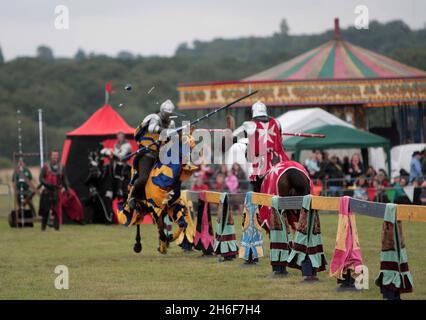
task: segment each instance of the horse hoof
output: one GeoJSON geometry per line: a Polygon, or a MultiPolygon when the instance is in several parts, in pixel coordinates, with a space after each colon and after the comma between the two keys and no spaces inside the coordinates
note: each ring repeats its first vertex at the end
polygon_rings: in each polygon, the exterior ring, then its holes
{"type": "Polygon", "coordinates": [[[356,292],[363,291],[358,289],[354,286],[340,286],[336,288],[336,291],[339,292],[344,292],[348,291],[352,292],[356,292]]]}
{"type": "Polygon", "coordinates": [[[142,244],[140,243],[136,243],[133,248],[134,252],[136,253],[140,253],[142,250],[142,244]]]}
{"type": "Polygon", "coordinates": [[[158,252],[164,255],[168,254],[167,253],[167,251],[164,251],[159,248],[157,248],[158,252]]]}
{"type": "Polygon", "coordinates": [[[277,278],[287,277],[289,273],[287,272],[289,271],[273,271],[272,273],[272,277],[277,278]]]}
{"type": "Polygon", "coordinates": [[[319,281],[319,278],[315,276],[308,276],[304,278],[304,281],[307,282],[314,282],[319,281]]]}
{"type": "Polygon", "coordinates": [[[199,257],[204,258],[210,258],[215,256],[211,253],[204,253],[199,257]]]}

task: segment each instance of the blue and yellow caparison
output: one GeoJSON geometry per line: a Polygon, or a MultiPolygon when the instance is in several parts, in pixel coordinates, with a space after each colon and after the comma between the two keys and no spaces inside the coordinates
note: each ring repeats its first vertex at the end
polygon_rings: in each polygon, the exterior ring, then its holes
{"type": "MultiPolygon", "coordinates": [[[[117,214],[119,223],[129,227],[133,225],[141,223],[144,215],[150,213],[156,222],[163,214],[167,214],[171,218],[173,222],[186,226],[187,224],[186,219],[185,206],[181,196],[181,186],[182,182],[190,178],[193,172],[199,168],[182,160],[185,155],[184,151],[192,148],[196,144],[190,135],[183,135],[179,146],[180,160],[178,163],[169,163],[165,164],[159,159],[154,166],[149,176],[145,189],[146,199],[136,199],[143,207],[148,208],[148,212],[140,212],[139,207],[132,211],[126,206],[120,205],[117,214]]],[[[133,167],[131,181],[134,181],[138,173],[133,167]]],[[[129,189],[129,194],[133,186],[130,182],[129,189]]],[[[171,148],[166,152],[169,152],[168,156],[171,156],[171,148]]],[[[146,143],[145,146],[150,143],[146,143]]]]}

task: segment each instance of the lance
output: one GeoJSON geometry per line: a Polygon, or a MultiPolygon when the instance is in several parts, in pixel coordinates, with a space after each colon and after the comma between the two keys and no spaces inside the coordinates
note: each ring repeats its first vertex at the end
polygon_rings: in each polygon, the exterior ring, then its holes
{"type": "Polygon", "coordinates": [[[327,136],[324,134],[320,134],[302,133],[282,133],[283,136],[296,136],[300,137],[315,138],[324,138],[327,136]]]}
{"type": "MultiPolygon", "coordinates": [[[[167,138],[168,137],[181,131],[186,127],[190,127],[203,120],[208,118],[217,113],[224,110],[241,101],[259,92],[256,90],[233,101],[225,105],[206,114],[192,121],[187,124],[172,130],[167,134],[167,138]]],[[[148,149],[149,147],[159,143],[161,141],[157,140],[146,146],[141,148],[125,157],[123,160],[127,160],[143,151],[148,149]]]]}
{"type": "MultiPolygon", "coordinates": [[[[324,138],[327,136],[323,134],[299,133],[291,133],[283,132],[285,133],[281,133],[281,135],[286,136],[295,136],[311,138],[324,138]]],[[[224,129],[196,129],[198,130],[202,130],[212,132],[223,132],[226,130],[224,129]]]]}

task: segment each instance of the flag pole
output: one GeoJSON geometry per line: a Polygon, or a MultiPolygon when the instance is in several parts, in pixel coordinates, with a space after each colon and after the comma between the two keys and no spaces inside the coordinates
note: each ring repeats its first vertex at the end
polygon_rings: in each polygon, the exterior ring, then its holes
{"type": "Polygon", "coordinates": [[[109,104],[110,93],[112,92],[112,84],[111,82],[107,82],[105,85],[105,104],[109,104]]]}
{"type": "MultiPolygon", "coordinates": [[[[19,212],[16,212],[16,218],[17,224],[21,221],[21,226],[24,227],[24,195],[23,184],[20,184],[19,197],[18,204],[19,202],[18,208],[19,212]],[[20,218],[21,220],[18,219],[20,218]]],[[[18,138],[18,148],[19,156],[18,161],[23,158],[23,143],[22,130],[21,111],[19,108],[17,111],[17,116],[18,138]]],[[[20,167],[21,172],[17,173],[20,175],[25,173],[23,173],[23,168],[20,167]]],[[[18,182],[20,178],[21,177],[18,177],[18,182]]]]}
{"type": "Polygon", "coordinates": [[[42,108],[38,109],[38,113],[39,129],[39,139],[40,157],[40,167],[43,167],[44,163],[44,156],[43,131],[43,127],[42,112],[42,108]]]}

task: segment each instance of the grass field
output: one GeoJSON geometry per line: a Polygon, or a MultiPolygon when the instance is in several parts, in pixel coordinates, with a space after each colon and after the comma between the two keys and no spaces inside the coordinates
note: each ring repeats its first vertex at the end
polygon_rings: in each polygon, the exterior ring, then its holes
{"type": "MultiPolygon", "coordinates": [[[[219,263],[216,258],[203,258],[199,252],[185,253],[173,243],[168,254],[163,256],[157,252],[156,227],[151,225],[142,226],[143,251],[140,255],[132,252],[134,231],[120,226],[87,225],[83,226],[65,225],[59,232],[49,229],[42,234],[39,223],[32,229],[12,229],[8,226],[3,207],[0,222],[0,299],[299,299],[381,299],[379,290],[374,284],[374,279],[378,274],[380,243],[381,220],[361,216],[357,217],[357,221],[364,261],[370,272],[370,289],[362,292],[342,293],[336,292],[336,281],[328,276],[327,272],[321,273],[319,283],[302,283],[299,271],[291,269],[288,278],[272,278],[268,257],[262,258],[257,266],[244,267],[241,260],[223,263],[219,263]],[[68,265],[70,276],[70,290],[58,290],[54,288],[54,268],[58,265],[68,265]]],[[[410,267],[415,283],[415,293],[403,295],[403,299],[426,299],[426,273],[424,269],[426,265],[426,224],[409,222],[404,224],[410,267]]],[[[329,263],[334,245],[338,217],[334,214],[321,214],[321,221],[326,256],[329,263]]],[[[237,237],[239,237],[241,216],[236,216],[237,237]]],[[[265,248],[269,245],[265,240],[265,248]]]]}

